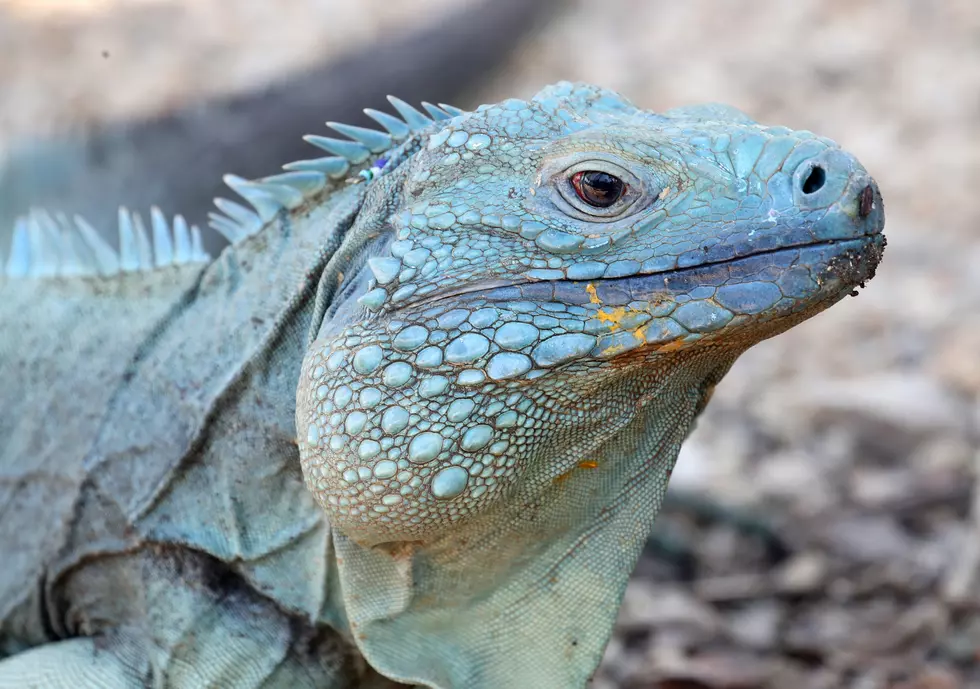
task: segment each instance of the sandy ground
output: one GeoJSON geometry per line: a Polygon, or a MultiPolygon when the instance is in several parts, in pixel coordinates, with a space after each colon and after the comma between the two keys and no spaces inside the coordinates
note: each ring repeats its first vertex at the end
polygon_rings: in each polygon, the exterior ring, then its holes
{"type": "MultiPolygon", "coordinates": [[[[681,456],[673,486],[679,494],[714,500],[734,511],[725,518],[686,504],[670,509],[660,521],[661,545],[646,555],[628,592],[619,628],[594,686],[639,689],[861,688],[946,689],[980,685],[980,193],[980,5],[972,0],[845,0],[640,2],[574,0],[492,81],[476,91],[482,101],[533,93],[539,85],[560,79],[585,79],[619,90],[643,106],[658,109],[704,100],[731,102],[762,122],[809,129],[834,138],[856,154],[879,181],[886,204],[889,247],[877,278],[859,296],[746,354],[723,383],[681,456]]],[[[245,88],[348,47],[376,41],[410,23],[429,21],[452,0],[335,2],[306,0],[278,3],[215,1],[0,0],[0,148],[12,137],[161,110],[209,93],[245,88]]]]}

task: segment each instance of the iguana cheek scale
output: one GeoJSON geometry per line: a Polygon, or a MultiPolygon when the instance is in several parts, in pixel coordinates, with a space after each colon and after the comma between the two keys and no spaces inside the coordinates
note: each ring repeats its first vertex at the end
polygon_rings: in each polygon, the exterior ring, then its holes
{"type": "MultiPolygon", "coordinates": [[[[332,124],[350,140],[307,137],[333,156],[289,164],[285,174],[254,181],[227,179],[252,208],[221,200],[213,223],[236,244],[184,285],[181,308],[154,315],[134,344],[126,379],[210,402],[174,407],[177,430],[143,429],[150,456],[174,445],[174,459],[138,485],[120,520],[136,532],[125,547],[145,558],[150,543],[172,544],[220,563],[246,593],[315,629],[331,627],[355,645],[370,666],[393,680],[430,687],[582,687],[600,660],[624,589],[662,498],[677,451],[712,389],[742,351],[834,304],[872,276],[884,246],[881,198],[866,171],[836,144],[807,132],[758,125],[736,110],[711,104],[653,114],[597,87],[561,83],[527,100],[510,100],[468,112],[430,107],[428,116],[395,99],[401,119],[370,110],[386,132],[332,124]],[[237,351],[246,363],[229,367],[165,353],[194,327],[219,349],[210,361],[234,360],[219,352],[237,351]],[[622,195],[592,206],[576,185],[585,170],[621,180],[622,195]],[[202,485],[233,502],[214,525],[200,525],[202,485]],[[293,409],[303,482],[330,522],[297,489],[296,447],[280,442],[293,409]],[[182,378],[146,366],[154,356],[199,372],[182,378]],[[291,377],[296,403],[283,399],[291,377]],[[248,321],[229,339],[227,327],[248,321]]],[[[61,254],[34,247],[65,224],[39,217],[19,233],[8,276],[65,275],[61,254]]],[[[125,382],[105,402],[111,410],[81,462],[89,474],[135,447],[130,441],[108,456],[105,441],[145,397],[125,382]]],[[[78,272],[107,273],[160,261],[166,250],[142,251],[137,227],[114,266],[112,250],[82,242],[78,272]]],[[[144,631],[134,637],[156,678],[173,665],[173,646],[144,631]]],[[[326,686],[355,686],[367,676],[345,666],[326,686]]]]}

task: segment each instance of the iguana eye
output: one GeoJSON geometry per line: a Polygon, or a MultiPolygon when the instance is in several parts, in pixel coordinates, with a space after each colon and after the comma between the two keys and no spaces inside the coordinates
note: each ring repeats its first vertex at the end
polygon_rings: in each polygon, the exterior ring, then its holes
{"type": "Polygon", "coordinates": [[[626,190],[626,185],[621,179],[605,172],[594,170],[582,170],[573,174],[570,181],[578,197],[587,204],[597,208],[608,208],[617,202],[624,194],[626,190]]]}
{"type": "Polygon", "coordinates": [[[548,162],[538,178],[545,180],[554,193],[551,198],[559,210],[576,220],[593,223],[611,223],[625,218],[645,205],[641,202],[651,197],[651,190],[657,180],[649,178],[649,171],[641,166],[634,172],[634,162],[603,152],[577,152],[548,162]]]}

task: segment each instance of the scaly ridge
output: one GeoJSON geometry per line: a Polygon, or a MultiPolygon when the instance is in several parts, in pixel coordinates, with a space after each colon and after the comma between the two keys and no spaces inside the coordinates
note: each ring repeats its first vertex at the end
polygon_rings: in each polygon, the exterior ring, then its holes
{"type": "Polygon", "coordinates": [[[7,278],[108,277],[122,273],[210,261],[210,256],[203,250],[199,228],[190,227],[179,214],[170,222],[159,208],[152,206],[150,222],[152,243],[141,216],[122,207],[118,211],[119,250],[112,249],[100,232],[81,216],[68,217],[61,213],[53,215],[46,210],[36,209],[16,221],[10,255],[4,266],[3,275],[7,278]]]}
{"type": "MultiPolygon", "coordinates": [[[[391,95],[389,99],[399,116],[371,109],[363,111],[386,131],[334,122],[326,124],[347,139],[308,135],[303,139],[333,155],[296,161],[283,165],[284,172],[253,180],[230,174],[222,178],[227,185],[247,202],[248,206],[223,198],[213,200],[218,211],[209,214],[209,226],[234,245],[255,234],[281,211],[299,208],[330,185],[353,177],[356,181],[371,180],[384,164],[375,165],[386,152],[434,123],[464,114],[463,110],[444,104],[422,103],[425,113],[391,95]]],[[[118,251],[112,248],[97,229],[79,215],[71,219],[38,209],[16,220],[9,257],[0,265],[6,278],[40,278],[75,276],[106,276],[211,260],[203,249],[200,230],[177,215],[170,223],[159,207],[150,208],[149,232],[140,215],[120,206],[117,216],[118,251]]]]}

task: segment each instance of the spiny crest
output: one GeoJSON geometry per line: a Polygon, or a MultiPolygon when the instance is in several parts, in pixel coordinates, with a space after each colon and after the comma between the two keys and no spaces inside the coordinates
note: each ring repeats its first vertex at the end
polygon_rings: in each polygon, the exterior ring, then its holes
{"type": "Polygon", "coordinates": [[[89,276],[106,276],[168,266],[210,261],[210,257],[202,248],[200,230],[195,226],[189,226],[182,216],[176,215],[171,224],[158,207],[152,207],[149,236],[141,216],[121,207],[118,212],[119,251],[114,250],[96,229],[79,215],[70,219],[63,213],[53,214],[43,210],[34,210],[15,222],[10,255],[4,266],[4,274],[11,278],[26,278],[89,276]]]}
{"type": "Polygon", "coordinates": [[[329,156],[291,162],[283,166],[287,172],[252,180],[228,174],[224,178],[225,183],[247,202],[250,207],[222,198],[214,199],[219,212],[209,213],[209,224],[233,244],[255,233],[282,209],[293,210],[329,185],[349,181],[358,182],[372,179],[385,167],[384,153],[401,144],[413,134],[439,121],[448,120],[466,112],[446,104],[421,103],[426,113],[395,97],[389,96],[389,101],[400,117],[368,108],[364,113],[380,125],[385,131],[333,122],[326,123],[330,128],[347,138],[343,139],[309,134],[303,140],[330,154],[329,156]]]}
{"type": "MultiPolygon", "coordinates": [[[[396,97],[388,96],[389,101],[400,117],[368,108],[363,111],[386,131],[332,122],[327,125],[347,138],[341,139],[312,135],[303,138],[331,156],[297,161],[282,166],[287,171],[250,181],[231,174],[224,177],[224,182],[247,202],[248,206],[223,198],[214,199],[219,212],[209,213],[209,225],[232,243],[236,243],[258,231],[282,209],[293,210],[331,184],[372,180],[385,166],[383,154],[436,121],[447,120],[466,112],[449,105],[422,102],[426,114],[396,97]]],[[[210,261],[210,257],[202,248],[200,231],[178,214],[170,225],[159,208],[152,207],[149,236],[141,216],[120,207],[118,219],[119,251],[114,250],[85,219],[77,215],[70,219],[64,214],[35,209],[15,223],[10,255],[5,264],[0,255],[0,266],[7,277],[106,276],[181,264],[210,261]]]]}

